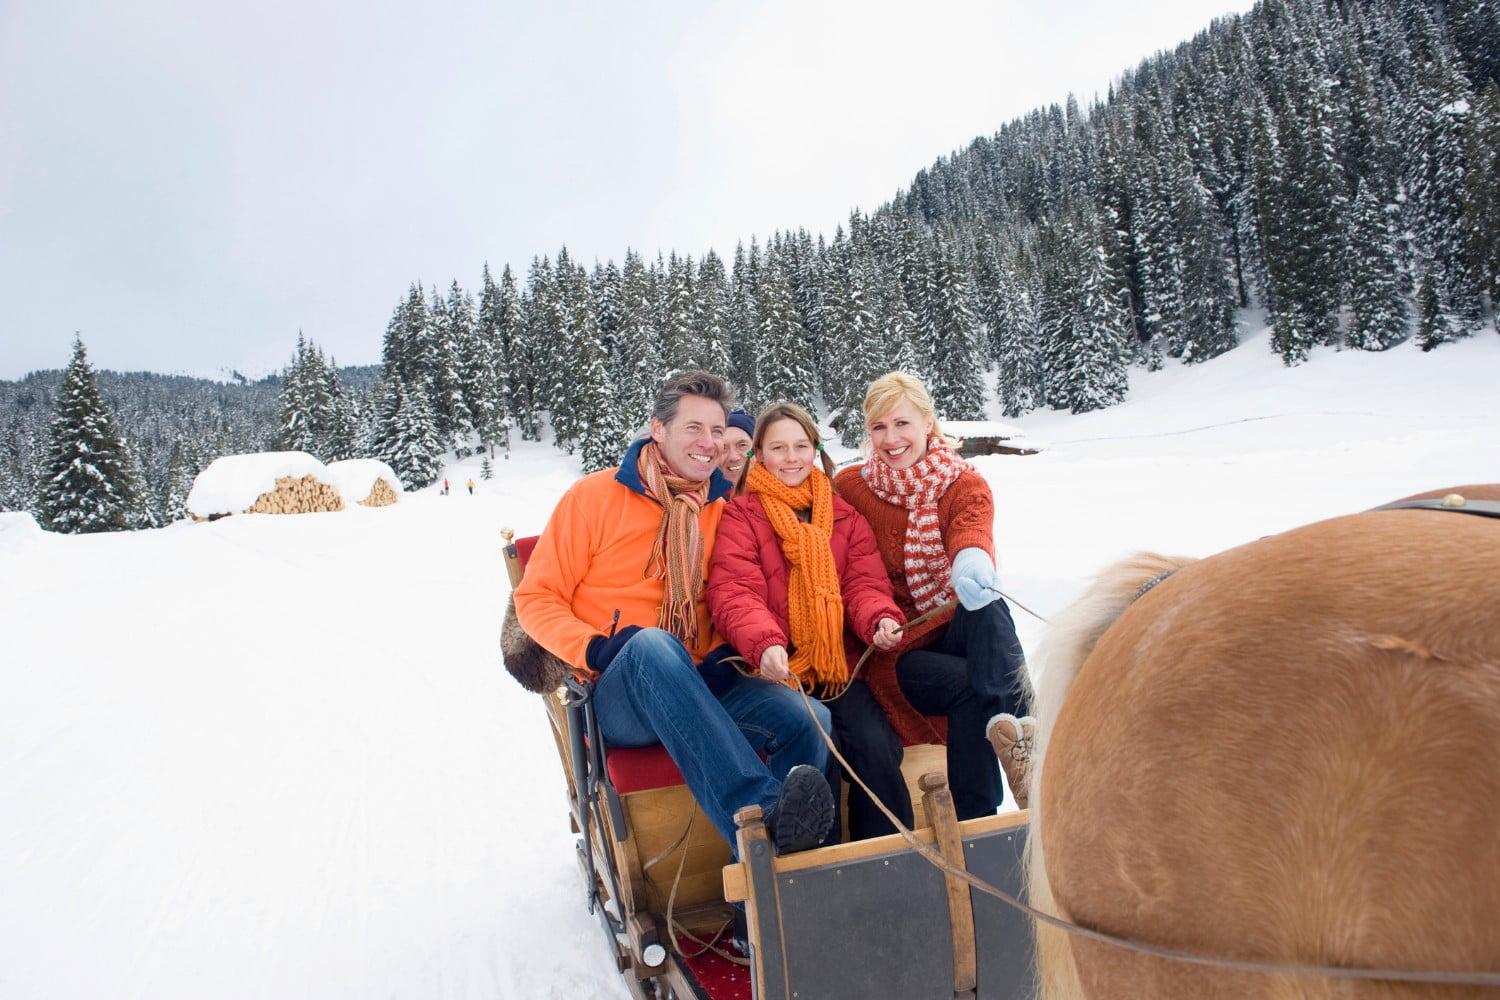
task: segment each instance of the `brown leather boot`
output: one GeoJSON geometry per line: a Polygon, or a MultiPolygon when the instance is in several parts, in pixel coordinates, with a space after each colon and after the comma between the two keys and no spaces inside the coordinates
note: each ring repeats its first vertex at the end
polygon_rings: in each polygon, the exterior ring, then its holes
{"type": "Polygon", "coordinates": [[[1030,716],[1018,718],[1008,713],[1001,713],[992,718],[987,726],[986,734],[996,753],[1018,807],[1024,809],[1029,806],[1029,786],[1032,763],[1031,757],[1036,735],[1036,720],[1030,716]]]}

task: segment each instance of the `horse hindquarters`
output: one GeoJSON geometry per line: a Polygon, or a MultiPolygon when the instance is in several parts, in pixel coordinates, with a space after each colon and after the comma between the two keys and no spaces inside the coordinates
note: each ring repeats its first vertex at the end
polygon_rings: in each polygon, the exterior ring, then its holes
{"type": "MultiPolygon", "coordinates": [[[[1051,730],[1038,816],[1046,871],[1059,906],[1080,923],[1132,938],[1210,956],[1351,966],[1489,971],[1500,968],[1500,774],[1494,763],[1500,740],[1500,583],[1500,529],[1483,519],[1398,510],[1341,518],[1265,539],[1188,567],[1131,606],[1088,655],[1051,730]]],[[[1237,974],[1151,959],[1099,945],[1074,942],[1082,986],[1094,997],[1480,997],[1481,991],[1237,974]]]]}
{"type": "MultiPolygon", "coordinates": [[[[1028,897],[1035,908],[1067,918],[1055,903],[1047,875],[1039,824],[1043,811],[1039,803],[1048,736],[1081,666],[1105,632],[1140,593],[1143,588],[1190,563],[1191,559],[1140,552],[1115,564],[1101,573],[1081,598],[1053,619],[1030,667],[1035,688],[1031,706],[1038,723],[1038,741],[1034,750],[1030,797],[1032,817],[1026,852],[1028,897]]],[[[1041,996],[1049,1000],[1073,1000],[1083,995],[1073,960],[1070,939],[1065,932],[1043,924],[1035,924],[1036,959],[1041,996]]]]}

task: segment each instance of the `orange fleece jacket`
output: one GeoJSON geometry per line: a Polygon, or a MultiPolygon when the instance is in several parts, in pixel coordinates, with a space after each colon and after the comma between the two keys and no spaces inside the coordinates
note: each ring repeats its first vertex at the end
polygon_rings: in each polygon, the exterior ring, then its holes
{"type": "MultiPolygon", "coordinates": [[[[527,565],[525,575],[514,596],[518,620],[525,631],[540,645],[569,664],[587,672],[586,651],[591,638],[609,633],[615,612],[619,611],[618,626],[657,627],[664,590],[664,581],[645,572],[662,516],[662,507],[616,479],[617,468],[589,474],[567,491],[553,512],[527,565]]],[[[701,572],[706,580],[707,562],[726,505],[719,499],[705,505],[698,515],[705,556],[701,572]]],[[[722,641],[715,637],[704,590],[697,601],[698,641],[689,652],[698,660],[722,641]]]]}

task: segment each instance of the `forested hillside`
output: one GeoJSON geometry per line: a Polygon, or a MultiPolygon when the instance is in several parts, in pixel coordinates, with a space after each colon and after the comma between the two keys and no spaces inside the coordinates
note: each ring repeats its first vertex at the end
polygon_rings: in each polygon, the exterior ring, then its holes
{"type": "MultiPolygon", "coordinates": [[[[315,346],[301,341],[284,379],[235,388],[154,376],[104,376],[100,383],[141,463],[159,518],[171,516],[182,482],[215,454],[281,444],[335,459],[350,451],[386,459],[411,487],[429,483],[441,450],[504,445],[512,432],[536,440],[545,422],[587,470],[612,464],[664,373],[692,365],[729,373],[750,406],[781,397],[812,405],[854,442],[858,402],[869,379],[898,366],[925,376],[944,416],[978,418],[991,389],[1011,417],[1042,406],[1086,412],[1123,399],[1129,367],[1205,361],[1237,344],[1239,309],[1264,306],[1274,329],[1273,347],[1289,366],[1303,362],[1316,344],[1380,351],[1413,337],[1425,351],[1481,330],[1500,295],[1500,0],[1268,0],[1123,74],[1106,97],[1083,108],[1074,98],[1031,112],[927,167],[886,206],[852,215],[831,237],[802,230],[749,237],[730,258],[625,251],[620,262],[578,262],[564,248],[517,269],[484,265],[477,296],[454,280],[444,292],[415,283],[399,297],[384,336],[380,374],[369,391],[336,376],[315,346]]],[[[31,506],[51,375],[0,386],[0,421],[11,430],[0,460],[0,504],[31,506]]]]}

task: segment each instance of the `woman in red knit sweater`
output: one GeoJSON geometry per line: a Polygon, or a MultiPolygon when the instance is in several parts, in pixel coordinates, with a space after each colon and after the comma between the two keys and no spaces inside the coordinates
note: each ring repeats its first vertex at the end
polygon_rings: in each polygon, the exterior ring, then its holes
{"type": "Polygon", "coordinates": [[[899,606],[910,620],[956,599],[957,607],[905,631],[898,654],[874,659],[868,668],[870,686],[907,743],[929,740],[934,729],[923,716],[945,716],[949,780],[960,819],[993,813],[1004,797],[994,757],[998,755],[1018,805],[1027,805],[1030,753],[1036,725],[1023,709],[1027,684],[1024,656],[995,571],[993,534],[994,502],[987,482],[954,452],[939,428],[931,398],[921,380],[902,372],[891,372],[869,385],[863,407],[871,458],[839,473],[835,482],[841,495],[870,521],[899,606]]]}
{"type": "MultiPolygon", "coordinates": [[[[764,410],[755,424],[750,461],[743,474],[743,492],[725,508],[709,565],[708,602],[716,629],[765,680],[798,684],[811,694],[827,698],[835,736],[845,757],[881,799],[909,825],[913,808],[901,770],[902,746],[864,680],[850,681],[852,667],[867,644],[894,650],[903,621],[870,525],[832,490],[832,467],[811,416],[798,405],[780,402],[764,410]]],[[[863,792],[851,786],[849,830],[855,840],[896,832],[863,792]]]]}

